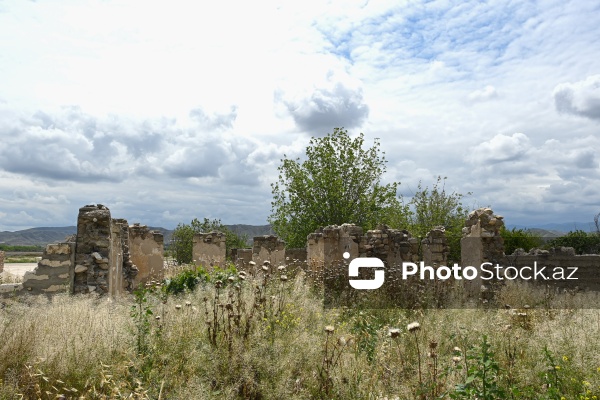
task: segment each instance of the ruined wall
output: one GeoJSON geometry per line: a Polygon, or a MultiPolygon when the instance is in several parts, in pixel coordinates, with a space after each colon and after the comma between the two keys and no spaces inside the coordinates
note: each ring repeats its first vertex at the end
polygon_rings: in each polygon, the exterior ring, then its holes
{"type": "Polygon", "coordinates": [[[560,247],[547,250],[533,249],[527,253],[518,250],[511,255],[507,255],[503,265],[512,266],[519,268],[527,266],[533,267],[535,261],[540,269],[545,266],[549,274],[557,267],[562,268],[567,278],[571,272],[571,268],[574,267],[578,268],[574,276],[578,280],[551,281],[537,280],[531,280],[531,282],[544,285],[553,285],[562,289],[576,289],[600,291],[600,254],[577,255],[572,247],[560,247]]]}
{"type": "Polygon", "coordinates": [[[423,260],[425,264],[430,266],[439,265],[447,265],[448,257],[450,249],[447,240],[444,227],[434,227],[421,242],[422,248],[423,260]]]}
{"type": "Polygon", "coordinates": [[[46,246],[41,259],[38,263],[37,267],[32,271],[28,271],[23,275],[22,289],[24,292],[32,294],[53,294],[59,292],[70,292],[71,273],[74,263],[74,249],[75,243],[71,242],[66,243],[50,244],[46,246]]]}
{"type": "Polygon", "coordinates": [[[193,240],[193,260],[196,265],[202,265],[206,267],[217,266],[224,267],[226,260],[226,237],[224,233],[212,231],[214,232],[195,234],[193,240]]]}
{"type": "Polygon", "coordinates": [[[385,265],[399,265],[404,261],[415,261],[418,253],[418,240],[412,237],[408,231],[402,230],[392,229],[385,225],[380,225],[374,230],[369,230],[365,235],[360,238],[359,253],[359,257],[376,257],[381,259],[385,265]]]}
{"type": "Polygon", "coordinates": [[[231,258],[235,265],[238,270],[243,270],[249,272],[248,268],[252,260],[253,250],[250,248],[246,248],[242,249],[232,249],[231,254],[231,258]]]}
{"type": "Polygon", "coordinates": [[[4,268],[5,252],[0,250],[0,273],[3,272],[4,268]]]}
{"type": "Polygon", "coordinates": [[[163,279],[163,267],[164,239],[161,233],[150,230],[146,225],[135,224],[129,227],[128,238],[128,248],[130,256],[130,263],[134,265],[137,271],[134,279],[133,286],[135,287],[150,280],[155,280],[159,281],[163,279]]]}
{"type": "MultiPolygon", "coordinates": [[[[500,229],[504,224],[502,216],[495,215],[492,209],[488,208],[480,208],[470,213],[463,229],[463,236],[461,239],[461,267],[472,266],[479,270],[483,262],[500,263],[504,258],[504,245],[502,237],[500,235],[500,229]]],[[[478,295],[481,289],[482,281],[480,274],[476,279],[465,281],[465,288],[470,295],[478,295]]]]}
{"type": "Polygon", "coordinates": [[[349,260],[359,256],[359,243],[363,232],[362,228],[353,224],[343,224],[340,226],[334,225],[328,226],[319,231],[309,234],[307,240],[307,265],[309,270],[313,271],[322,267],[340,263],[344,261],[343,254],[347,251],[350,255],[349,260]]]}
{"type": "Polygon", "coordinates": [[[256,264],[261,264],[265,261],[269,261],[273,265],[277,266],[285,262],[285,243],[275,235],[264,235],[260,236],[254,237],[252,251],[252,259],[256,264]]]}
{"type": "Polygon", "coordinates": [[[77,235],[73,284],[73,293],[88,293],[109,294],[109,271],[111,263],[110,257],[111,239],[111,218],[110,211],[104,205],[87,205],[79,209],[77,228],[77,235]]]}

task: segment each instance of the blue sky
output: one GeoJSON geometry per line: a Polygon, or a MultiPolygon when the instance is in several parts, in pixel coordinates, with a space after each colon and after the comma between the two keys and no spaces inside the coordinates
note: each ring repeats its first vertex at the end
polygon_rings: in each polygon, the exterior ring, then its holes
{"type": "Polygon", "coordinates": [[[344,1],[178,2],[91,0],[36,1],[6,0],[0,2],[0,231],[32,227],[74,225],[78,208],[89,203],[105,203],[116,217],[169,228],[197,217],[219,218],[226,223],[265,224],[270,211],[271,190],[282,156],[301,156],[311,136],[321,136],[342,125],[355,135],[363,131],[369,144],[378,137],[388,160],[385,181],[400,181],[400,193],[408,198],[420,182],[430,186],[438,175],[447,176],[447,189],[473,194],[464,200],[467,207],[490,206],[511,225],[536,225],[552,222],[589,221],[600,211],[600,100],[600,4],[587,1],[344,1]]]}

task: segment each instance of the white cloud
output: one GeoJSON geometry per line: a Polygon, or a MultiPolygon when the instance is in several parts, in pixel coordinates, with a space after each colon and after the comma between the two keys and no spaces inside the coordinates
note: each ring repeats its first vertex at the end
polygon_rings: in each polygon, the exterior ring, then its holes
{"type": "Polygon", "coordinates": [[[524,133],[515,133],[510,136],[502,134],[497,134],[491,139],[475,146],[469,150],[471,161],[481,164],[492,164],[513,161],[517,161],[527,154],[530,147],[530,140],[524,133]]]}
{"type": "Polygon", "coordinates": [[[585,117],[596,120],[600,120],[600,75],[588,76],[585,80],[572,83],[562,83],[556,86],[554,90],[554,97],[556,108],[559,112],[564,113],[572,114],[585,117]]]}

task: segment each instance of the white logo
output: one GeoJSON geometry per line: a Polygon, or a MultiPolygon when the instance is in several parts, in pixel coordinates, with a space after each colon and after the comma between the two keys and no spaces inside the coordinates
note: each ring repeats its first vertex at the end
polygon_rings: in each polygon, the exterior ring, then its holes
{"type": "MultiPolygon", "coordinates": [[[[374,257],[360,257],[352,260],[349,265],[349,269],[348,273],[350,277],[359,277],[359,268],[384,268],[384,264],[381,259],[374,257]]],[[[365,280],[361,279],[350,279],[349,282],[353,288],[363,290],[372,290],[380,288],[383,284],[385,279],[385,272],[381,269],[376,269],[374,279],[365,280]]],[[[346,252],[342,256],[346,259],[350,258],[350,253],[346,252]]]]}

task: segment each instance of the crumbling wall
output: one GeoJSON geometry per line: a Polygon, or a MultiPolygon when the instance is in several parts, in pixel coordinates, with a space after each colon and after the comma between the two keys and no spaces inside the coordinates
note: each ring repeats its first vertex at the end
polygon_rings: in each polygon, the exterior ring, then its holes
{"type": "Polygon", "coordinates": [[[214,232],[195,234],[193,240],[193,260],[196,265],[202,265],[206,267],[216,266],[223,267],[226,261],[226,237],[224,233],[212,231],[214,232]]]}
{"type": "Polygon", "coordinates": [[[559,247],[547,250],[533,249],[529,252],[525,252],[519,249],[512,254],[507,256],[503,264],[507,266],[514,266],[518,268],[522,268],[526,266],[533,268],[536,262],[539,271],[545,267],[544,273],[552,277],[553,272],[558,271],[556,278],[560,278],[562,272],[564,272],[564,278],[568,278],[572,271],[574,272],[572,278],[578,278],[575,280],[555,280],[531,279],[530,282],[546,285],[551,285],[563,289],[575,290],[576,289],[600,291],[600,254],[595,254],[577,255],[572,247],[559,247]],[[577,268],[576,272],[573,268],[577,268]]]}
{"type": "Polygon", "coordinates": [[[109,294],[109,271],[111,263],[110,257],[111,239],[111,215],[109,209],[99,203],[98,205],[87,205],[79,209],[77,228],[77,236],[73,285],[73,293],[88,293],[109,294]]]}
{"type": "Polygon", "coordinates": [[[437,266],[443,265],[447,266],[448,257],[450,249],[447,240],[444,227],[436,227],[429,232],[425,238],[421,240],[423,258],[424,264],[430,266],[439,265],[437,266]]]}
{"type": "Polygon", "coordinates": [[[465,287],[469,295],[474,296],[480,293],[482,282],[481,275],[481,264],[485,262],[489,262],[493,264],[500,263],[504,258],[504,243],[500,233],[500,228],[504,225],[503,216],[495,215],[492,209],[488,208],[480,208],[470,213],[462,231],[463,235],[461,239],[461,267],[472,266],[477,268],[480,272],[475,279],[465,281],[465,287]]]}
{"type": "Polygon", "coordinates": [[[164,269],[164,261],[163,257],[164,249],[164,239],[162,233],[151,230],[145,225],[141,225],[137,223],[129,227],[128,237],[130,258],[131,264],[135,265],[137,272],[132,286],[136,287],[140,284],[144,284],[150,280],[155,280],[159,281],[163,279],[164,269]]]}
{"type": "Polygon", "coordinates": [[[313,271],[321,268],[324,266],[336,265],[344,261],[344,253],[349,253],[349,260],[359,256],[359,242],[363,232],[361,227],[351,224],[344,224],[340,226],[336,225],[328,226],[316,232],[309,234],[307,240],[307,262],[309,270],[313,271]]]}
{"type": "Polygon", "coordinates": [[[261,264],[265,261],[269,261],[273,265],[277,266],[284,263],[285,259],[285,243],[275,235],[264,235],[262,236],[258,236],[253,238],[252,257],[253,261],[258,264],[261,264]]]}
{"type": "Polygon", "coordinates": [[[0,273],[3,272],[4,268],[5,252],[0,250],[0,273]]]}
{"type": "Polygon", "coordinates": [[[418,240],[412,237],[408,231],[402,230],[392,229],[385,225],[380,225],[374,230],[370,230],[363,236],[360,239],[359,251],[360,257],[377,257],[383,261],[385,265],[394,266],[399,265],[404,261],[414,261],[418,253],[418,240]]]}
{"type": "Polygon", "coordinates": [[[246,248],[242,249],[232,249],[231,254],[231,258],[233,262],[238,270],[243,270],[248,272],[252,271],[248,271],[250,263],[252,260],[253,250],[250,248],[246,248]]]}
{"type": "Polygon", "coordinates": [[[22,289],[24,292],[32,294],[51,294],[70,291],[71,273],[74,263],[74,249],[75,243],[71,242],[47,245],[37,266],[33,271],[28,271],[23,275],[22,289]]]}

